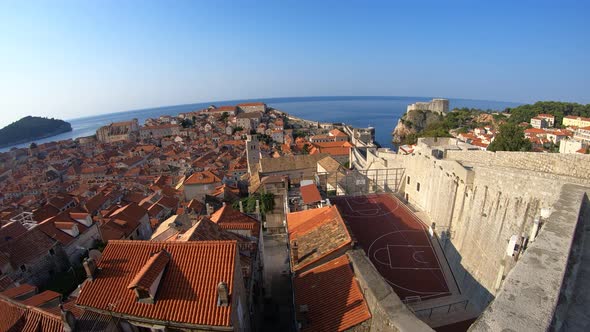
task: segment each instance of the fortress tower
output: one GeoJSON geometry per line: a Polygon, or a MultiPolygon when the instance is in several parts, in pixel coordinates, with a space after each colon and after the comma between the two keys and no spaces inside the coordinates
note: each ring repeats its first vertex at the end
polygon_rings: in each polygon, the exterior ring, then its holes
{"type": "Polygon", "coordinates": [[[417,102],[413,104],[408,105],[407,111],[416,110],[428,110],[442,114],[449,112],[449,99],[438,99],[433,99],[429,102],[417,102]]]}
{"type": "Polygon", "coordinates": [[[248,167],[248,172],[251,173],[257,169],[260,159],[260,144],[257,135],[247,135],[246,144],[246,151],[248,167]]]}

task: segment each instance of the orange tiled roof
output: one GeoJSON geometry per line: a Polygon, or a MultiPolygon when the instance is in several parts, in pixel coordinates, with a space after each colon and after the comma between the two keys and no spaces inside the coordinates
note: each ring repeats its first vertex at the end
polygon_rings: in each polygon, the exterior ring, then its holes
{"type": "Polygon", "coordinates": [[[39,227],[35,227],[7,243],[0,245],[0,253],[5,253],[9,257],[10,261],[13,266],[19,266],[23,264],[30,264],[36,261],[42,257],[48,254],[48,252],[54,245],[54,241],[42,232],[39,227]]]}
{"type": "Polygon", "coordinates": [[[113,218],[119,219],[131,222],[137,222],[141,219],[147,214],[147,210],[143,208],[137,204],[132,202],[124,206],[117,209],[108,215],[108,217],[113,218]]]}
{"type": "Polygon", "coordinates": [[[532,134],[536,135],[541,134],[547,134],[547,131],[543,129],[535,128],[529,128],[524,131],[526,135],[527,134],[532,134]]]}
{"type": "Polygon", "coordinates": [[[41,306],[46,303],[52,301],[56,299],[61,298],[61,294],[54,291],[48,290],[47,290],[43,292],[35,295],[27,299],[22,301],[22,303],[28,305],[32,306],[37,307],[41,306]]]}
{"type": "Polygon", "coordinates": [[[239,211],[234,209],[227,204],[220,209],[216,211],[211,215],[210,220],[218,224],[224,229],[242,229],[251,231],[251,235],[257,237],[259,236],[260,225],[259,221],[239,211]]]}
{"type": "Polygon", "coordinates": [[[63,332],[64,328],[63,323],[60,317],[51,313],[15,302],[0,295],[0,331],[43,332],[63,332]]]}
{"type": "Polygon", "coordinates": [[[289,240],[297,242],[299,260],[292,263],[292,270],[297,271],[303,269],[311,264],[319,261],[323,258],[332,253],[351,244],[352,241],[345,224],[336,206],[326,206],[326,207],[290,213],[287,216],[289,240]]]}
{"type": "Polygon", "coordinates": [[[12,239],[13,239],[25,233],[26,233],[27,229],[19,222],[15,221],[14,222],[10,222],[0,228],[0,245],[5,243],[12,239]]]}
{"type": "Polygon", "coordinates": [[[49,313],[37,308],[29,308],[26,315],[26,320],[25,325],[22,329],[22,332],[36,332],[40,331],[47,332],[60,332],[64,331],[63,322],[60,317],[49,313]]]}
{"type": "MultiPolygon", "coordinates": [[[[348,155],[352,146],[349,142],[345,141],[341,142],[332,142],[312,143],[317,150],[316,154],[317,153],[327,153],[331,155],[339,156],[348,155]]],[[[311,151],[310,154],[314,154],[311,151]]]]}
{"type": "Polygon", "coordinates": [[[300,188],[301,196],[305,204],[309,204],[321,201],[322,199],[320,194],[315,184],[308,184],[310,185],[302,186],[300,188]]]}
{"type": "Polygon", "coordinates": [[[0,315],[3,317],[0,320],[0,331],[19,331],[23,328],[25,324],[25,320],[26,308],[16,305],[0,297],[0,315]]]}
{"type": "Polygon", "coordinates": [[[349,136],[347,135],[338,129],[336,128],[334,129],[333,129],[329,132],[332,136],[337,137],[345,137],[349,136]]]}
{"type": "Polygon", "coordinates": [[[293,281],[297,314],[298,320],[302,320],[302,315],[299,311],[300,306],[307,305],[308,309],[307,318],[310,324],[302,328],[301,332],[314,331],[344,331],[363,322],[371,317],[369,309],[352,270],[347,256],[343,255],[337,258],[303,273],[296,275],[293,281]]]}
{"type": "Polygon", "coordinates": [[[198,172],[193,174],[188,178],[186,179],[184,183],[185,185],[198,184],[208,184],[221,182],[221,179],[216,175],[210,171],[204,171],[202,172],[198,172]]]}
{"type": "Polygon", "coordinates": [[[29,284],[23,284],[19,286],[9,289],[6,290],[0,293],[1,294],[7,297],[12,298],[16,298],[28,293],[36,293],[37,289],[37,287],[29,284]]]}
{"type": "Polygon", "coordinates": [[[128,286],[130,289],[138,287],[146,289],[149,289],[152,284],[156,279],[161,272],[163,271],[170,260],[170,255],[164,250],[160,250],[160,251],[152,255],[145,264],[128,286]]]}
{"type": "Polygon", "coordinates": [[[237,253],[236,241],[159,242],[135,241],[109,241],[98,264],[99,272],[94,281],[88,281],[83,285],[77,305],[82,307],[118,315],[122,314],[167,322],[197,325],[230,326],[231,306],[217,306],[217,286],[220,281],[226,282],[232,297],[234,286],[234,275],[237,253]],[[164,249],[170,254],[171,263],[169,263],[160,282],[154,304],[137,303],[135,292],[127,287],[149,259],[151,254],[164,249]]]}
{"type": "Polygon", "coordinates": [[[251,242],[244,237],[224,230],[221,226],[212,222],[209,218],[203,217],[194,225],[184,233],[175,239],[177,241],[202,241],[225,240],[233,240],[237,241],[239,246],[247,245],[251,242]]]}

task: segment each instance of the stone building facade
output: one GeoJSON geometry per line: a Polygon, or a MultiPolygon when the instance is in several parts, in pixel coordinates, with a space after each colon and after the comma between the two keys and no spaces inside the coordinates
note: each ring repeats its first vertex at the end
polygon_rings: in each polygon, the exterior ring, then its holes
{"type": "Polygon", "coordinates": [[[408,112],[414,110],[424,110],[422,111],[428,110],[442,114],[449,111],[449,99],[433,99],[429,102],[417,102],[413,104],[408,105],[407,110],[408,112]]]}
{"type": "Polygon", "coordinates": [[[139,133],[139,125],[137,119],[134,119],[130,121],[112,123],[106,126],[99,127],[96,132],[96,137],[98,141],[105,143],[111,143],[119,141],[129,141],[134,139],[139,133]]]}

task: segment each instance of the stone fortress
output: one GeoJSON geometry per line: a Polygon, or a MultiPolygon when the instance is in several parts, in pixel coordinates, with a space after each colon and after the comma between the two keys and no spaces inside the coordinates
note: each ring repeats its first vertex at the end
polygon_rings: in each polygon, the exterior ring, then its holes
{"type": "MultiPolygon", "coordinates": [[[[590,329],[590,294],[587,290],[590,285],[590,237],[586,231],[590,226],[590,155],[523,152],[486,152],[452,138],[420,138],[413,153],[406,155],[398,154],[388,149],[352,149],[350,156],[351,165],[357,170],[373,172],[372,184],[395,194],[406,201],[432,230],[442,250],[460,294],[427,303],[414,303],[403,301],[415,316],[433,328],[462,321],[473,321],[468,331],[524,331],[563,330],[586,331],[590,329]],[[394,169],[404,171],[401,181],[384,175],[394,169]]],[[[448,111],[448,101],[434,100],[430,103],[417,103],[408,106],[408,111],[436,106],[436,112],[448,111]]],[[[397,326],[399,330],[420,329],[418,324],[404,328],[397,326]]]]}
{"type": "Polygon", "coordinates": [[[449,99],[434,98],[429,102],[418,102],[411,104],[407,106],[407,111],[420,110],[424,111],[429,110],[441,114],[449,112],[449,99]]]}

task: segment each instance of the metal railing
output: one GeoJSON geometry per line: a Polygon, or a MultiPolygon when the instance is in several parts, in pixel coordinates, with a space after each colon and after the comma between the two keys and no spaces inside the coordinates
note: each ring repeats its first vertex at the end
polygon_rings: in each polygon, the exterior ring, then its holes
{"type": "Polygon", "coordinates": [[[319,172],[315,174],[316,182],[323,191],[329,196],[340,196],[344,195],[351,196],[362,195],[386,192],[391,193],[399,191],[400,186],[404,175],[405,169],[401,168],[393,168],[389,169],[357,170],[347,170],[336,172],[319,172]]]}
{"type": "Polygon", "coordinates": [[[414,310],[409,306],[408,307],[413,311],[416,316],[426,318],[431,318],[433,314],[448,314],[451,312],[463,311],[467,310],[468,305],[470,300],[466,299],[464,300],[455,302],[448,304],[440,305],[429,308],[414,310]]]}

